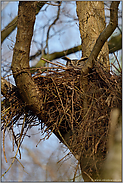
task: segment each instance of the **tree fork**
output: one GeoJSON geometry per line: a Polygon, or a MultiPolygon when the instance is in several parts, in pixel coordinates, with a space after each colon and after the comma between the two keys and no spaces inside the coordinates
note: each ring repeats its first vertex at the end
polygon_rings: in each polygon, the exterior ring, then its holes
{"type": "MultiPolygon", "coordinates": [[[[17,33],[13,56],[12,65],[11,64],[13,74],[17,87],[18,88],[23,100],[26,102],[30,109],[38,115],[42,112],[43,112],[42,102],[41,97],[42,99],[41,94],[38,87],[34,82],[30,72],[29,69],[29,56],[31,41],[33,34],[33,29],[35,21],[36,10],[37,4],[39,2],[21,2],[20,0],[19,5],[18,16],[17,33]]],[[[42,113],[41,116],[43,117],[42,113]]]]}

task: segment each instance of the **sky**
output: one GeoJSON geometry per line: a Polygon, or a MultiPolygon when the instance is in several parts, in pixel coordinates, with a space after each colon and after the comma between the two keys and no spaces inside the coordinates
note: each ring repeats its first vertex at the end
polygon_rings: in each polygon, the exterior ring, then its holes
{"type": "MultiPolygon", "coordinates": [[[[34,131],[29,130],[31,131],[29,133],[31,137],[29,138],[27,137],[26,136],[22,145],[22,161],[27,158],[27,154],[26,154],[24,149],[23,148],[24,146],[28,146],[28,148],[34,152],[34,151],[38,151],[40,148],[43,149],[44,153],[46,153],[46,158],[48,159],[59,146],[59,141],[53,133],[49,139],[45,141],[41,141],[37,147],[36,148],[36,143],[32,140],[37,132],[38,134],[39,132],[38,127],[36,128],[35,129],[35,133],[34,135],[34,131]]],[[[52,46],[49,51],[51,53],[55,51],[61,51],[63,48],[66,49],[72,46],[74,46],[75,42],[75,36],[73,39],[69,40],[68,34],[70,36],[74,35],[79,34],[78,28],[77,25],[75,29],[73,29],[73,25],[72,23],[70,28],[66,22],[66,30],[69,32],[65,32],[64,29],[61,33],[56,36],[52,37],[50,41],[49,40],[49,45],[52,44],[52,46]],[[57,44],[57,43],[59,39],[63,43],[61,44],[57,44]],[[50,43],[53,41],[54,44],[50,43]]],[[[45,14],[39,13],[39,15],[37,16],[34,28],[34,35],[32,39],[36,38],[34,39],[40,44],[34,43],[32,44],[31,49],[31,54],[33,54],[37,51],[37,47],[39,49],[41,48],[40,41],[40,40],[44,40],[45,41],[46,36],[42,37],[41,34],[41,27],[45,24],[47,24],[47,22],[51,23],[52,21],[49,22],[50,17],[51,19],[51,13],[53,18],[55,10],[57,14],[57,9],[56,7],[52,8],[48,8],[45,14]],[[49,10],[50,12],[49,16],[48,14],[49,10]],[[43,20],[45,21],[41,21],[41,17],[43,20]]],[[[14,46],[16,39],[16,37],[17,29],[11,33],[11,35],[3,42],[2,47],[2,60],[5,64],[6,61],[11,64],[13,51],[12,50],[14,46]]],[[[1,15],[2,20],[1,29],[5,28],[5,27],[11,20],[17,16],[18,4],[18,2],[14,1],[16,2],[9,2],[3,9],[1,15]]],[[[79,35],[76,42],[76,45],[80,44],[80,40],[79,35]]],[[[41,136],[37,134],[37,144],[39,140],[40,140],[41,136]]],[[[13,79],[11,76],[10,79],[11,83],[15,84],[13,79]]],[[[51,30],[51,35],[55,34],[55,30],[51,30]]],[[[71,12],[73,8],[73,5],[69,8],[71,12]]],[[[61,158],[68,152],[65,153],[60,155],[61,158]]],[[[62,20],[66,21],[65,17],[62,17],[62,20]]],[[[45,30],[44,28],[44,32],[46,33],[47,27],[47,25],[45,30]]],[[[67,18],[70,20],[71,22],[71,18],[67,18]]],[[[61,29],[60,25],[58,28],[61,29]]],[[[77,56],[75,55],[75,53],[73,57],[77,56]]],[[[1,73],[4,74],[4,72],[1,73]]]]}
{"type": "MultiPolygon", "coordinates": [[[[59,21],[57,27],[53,27],[50,32],[51,39],[49,41],[49,53],[52,53],[57,51],[61,51],[81,44],[81,42],[79,30],[79,25],[77,20],[76,21],[72,22],[73,18],[77,19],[75,3],[73,2],[67,7],[65,7],[63,3],[64,7],[62,11],[64,10],[69,14],[66,16],[62,16],[59,21]],[[67,21],[71,22],[69,23],[69,25],[67,21]]],[[[42,13],[41,11],[38,16],[37,15],[36,20],[34,28],[34,35],[32,39],[36,41],[32,43],[31,48],[30,55],[34,54],[38,49],[41,49],[41,41],[45,42],[47,29],[48,28],[47,23],[51,24],[53,20],[51,19],[56,15],[57,11],[57,7],[48,7],[46,11],[42,13]]],[[[31,139],[25,138],[25,140],[23,144],[24,146],[28,145],[28,147],[34,151],[38,148],[42,148],[46,153],[46,151],[50,153],[47,154],[47,158],[49,158],[56,148],[57,149],[59,146],[59,140],[53,135],[47,140],[41,142],[36,148],[36,143],[35,145],[33,141],[30,140],[34,137],[31,133],[31,139]]],[[[1,30],[14,18],[17,16],[18,8],[18,1],[14,1],[13,3],[12,1],[7,4],[7,2],[2,2],[2,6],[1,19],[2,20],[1,25],[1,30]]],[[[17,29],[3,42],[2,47],[2,61],[5,65],[5,63],[11,64],[14,45],[16,40],[16,37],[17,29]]],[[[77,53],[69,55],[70,58],[81,58],[81,54],[82,53],[78,52],[77,53]]],[[[10,77],[10,81],[14,84],[15,84],[13,79],[14,78],[10,77]]],[[[26,158],[24,154],[25,151],[22,152],[23,159],[26,158]]],[[[35,133],[38,132],[38,128],[36,128],[35,133]]],[[[4,74],[3,69],[1,75],[3,76],[4,74]]],[[[120,9],[121,7],[121,2],[119,7],[120,9]]],[[[37,139],[37,144],[39,140],[40,139],[37,139]]],[[[43,9],[43,11],[46,7],[46,5],[43,9]]],[[[35,60],[35,64],[37,61],[39,60],[35,60]]],[[[34,65],[31,62],[30,65],[34,65]]]]}

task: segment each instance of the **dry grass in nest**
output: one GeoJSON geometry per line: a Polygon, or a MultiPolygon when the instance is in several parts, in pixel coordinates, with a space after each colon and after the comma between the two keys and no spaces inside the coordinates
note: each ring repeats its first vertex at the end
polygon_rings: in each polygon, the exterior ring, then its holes
{"type": "Polygon", "coordinates": [[[121,83],[121,73],[118,77],[116,74],[112,75],[108,72],[104,71],[100,65],[96,65],[95,68],[85,77],[88,77],[88,86],[85,94],[81,88],[80,81],[81,69],[68,68],[64,70],[61,66],[61,71],[57,70],[57,68],[44,72],[46,74],[38,74],[33,76],[34,80],[38,85],[43,97],[44,104],[43,105],[47,121],[44,126],[43,122],[37,121],[37,116],[27,109],[24,103],[18,98],[18,94],[14,90],[9,96],[9,93],[2,105],[3,106],[2,111],[2,130],[8,129],[13,131],[16,145],[17,143],[16,135],[14,131],[14,125],[21,126],[23,127],[22,133],[20,135],[21,138],[20,143],[21,144],[29,128],[36,125],[41,125],[42,133],[46,132],[46,136],[49,137],[52,132],[58,133],[57,134],[63,143],[64,134],[71,132],[71,136],[69,139],[69,146],[71,146],[75,154],[80,151],[84,153],[88,150],[90,152],[94,151],[97,152],[99,148],[102,152],[106,151],[106,145],[108,133],[109,125],[110,112],[112,108],[116,107],[121,108],[121,96],[122,92],[121,83]],[[88,106],[86,114],[84,116],[83,107],[83,98],[87,95],[87,100],[88,106]],[[26,115],[23,126],[19,119],[24,118],[25,112],[26,115]],[[7,102],[9,103],[9,107],[5,107],[7,102]]]}

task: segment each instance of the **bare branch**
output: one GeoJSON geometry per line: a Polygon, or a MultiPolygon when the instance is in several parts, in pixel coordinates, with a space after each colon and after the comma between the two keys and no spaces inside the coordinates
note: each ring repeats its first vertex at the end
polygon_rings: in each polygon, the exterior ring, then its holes
{"type": "MultiPolygon", "coordinates": [[[[42,57],[51,61],[52,60],[57,59],[70,54],[73,53],[74,53],[81,50],[82,46],[80,45],[77,46],[69,49],[64,50],[60,52],[56,52],[52,53],[47,56],[48,55],[42,55],[42,57]]],[[[41,55],[42,51],[40,50],[38,50],[37,53],[29,57],[31,58],[28,59],[32,60],[36,58],[37,56],[41,55]]]]}
{"type": "Polygon", "coordinates": [[[17,15],[5,28],[1,31],[1,43],[3,43],[3,42],[6,38],[7,37],[9,36],[16,27],[17,25],[17,17],[18,19],[17,15]]]}
{"type": "MultiPolygon", "coordinates": [[[[79,46],[76,46],[72,48],[67,49],[60,52],[55,52],[48,55],[42,55],[42,57],[51,61],[52,60],[57,59],[70,54],[72,53],[76,53],[76,52],[81,50],[82,49],[82,45],[77,45],[79,46]]],[[[113,53],[121,49],[122,49],[122,35],[120,34],[116,35],[118,36],[113,36],[108,42],[109,52],[110,53],[108,54],[113,53]]],[[[41,50],[38,50],[34,55],[30,56],[29,61],[30,59],[30,61],[34,59],[43,53],[42,52],[41,50]]]]}
{"type": "Polygon", "coordinates": [[[44,49],[47,48],[48,48],[48,44],[49,34],[51,27],[56,23],[59,18],[60,12],[60,7],[61,3],[60,1],[58,8],[57,17],[56,18],[53,22],[49,27],[47,33],[46,45],[44,49]]]}
{"type": "Polygon", "coordinates": [[[108,43],[109,49],[109,53],[114,53],[114,52],[119,50],[122,49],[122,34],[121,33],[115,36],[112,36],[108,43]]]}
{"type": "MultiPolygon", "coordinates": [[[[6,38],[7,37],[9,36],[16,27],[17,25],[18,16],[17,16],[1,31],[1,43],[3,43],[3,42],[6,38]]],[[[42,1],[38,2],[36,12],[36,16],[38,14],[40,10],[46,2],[47,1],[42,1]]]]}

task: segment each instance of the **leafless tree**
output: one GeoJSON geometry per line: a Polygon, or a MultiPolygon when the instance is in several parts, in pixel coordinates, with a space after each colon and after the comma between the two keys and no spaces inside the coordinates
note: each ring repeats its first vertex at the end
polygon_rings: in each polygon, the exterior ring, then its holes
{"type": "MultiPolygon", "coordinates": [[[[75,181],[78,166],[80,165],[82,174],[84,181],[107,181],[107,179],[111,181],[117,181],[121,180],[121,158],[118,159],[118,174],[114,176],[115,168],[112,170],[111,166],[107,167],[114,158],[108,161],[108,156],[110,157],[112,152],[115,152],[115,143],[118,144],[119,151],[121,156],[121,134],[117,139],[117,134],[120,134],[121,130],[121,68],[118,59],[116,58],[119,68],[115,67],[118,71],[118,75],[110,72],[109,53],[109,46],[107,40],[112,34],[118,25],[118,6],[120,2],[111,2],[110,9],[110,20],[107,27],[105,23],[104,2],[96,2],[82,1],[76,2],[76,7],[79,24],[79,28],[82,42],[81,46],[59,52],[52,54],[49,53],[49,37],[51,36],[49,33],[51,28],[59,19],[61,6],[62,2],[50,3],[57,7],[57,14],[55,20],[48,26],[45,45],[43,45],[41,50],[32,56],[29,55],[30,51],[32,37],[34,32],[34,26],[36,15],[39,11],[47,2],[21,2],[20,0],[18,8],[18,16],[13,24],[15,27],[17,22],[17,29],[16,42],[13,51],[13,55],[11,67],[16,86],[13,85],[3,78],[1,79],[2,87],[2,94],[5,98],[2,102],[2,120],[3,140],[3,151],[4,157],[6,160],[5,147],[5,133],[8,128],[12,132],[13,140],[17,147],[17,150],[10,167],[17,158],[17,152],[20,152],[20,148],[25,136],[31,127],[36,125],[41,126],[41,132],[48,138],[53,132],[61,142],[67,147],[77,160],[78,162],[75,169],[73,181],[75,181]],[[71,53],[73,49],[75,53],[77,50],[82,49],[82,56],[87,58],[82,67],[77,65],[71,68],[57,62],[53,63],[51,61],[55,59],[71,53]],[[35,58],[41,54],[40,64],[40,68],[34,67],[31,70],[29,66],[29,61],[35,58]],[[14,126],[19,124],[21,128],[19,135],[15,133],[14,126]],[[56,66],[49,67],[44,65],[46,62],[56,66]],[[20,119],[24,120],[20,124],[20,119]]],[[[4,33],[9,29],[6,26],[4,33]]],[[[32,157],[34,157],[32,153],[30,152],[32,157]]],[[[116,153],[114,153],[114,157],[116,157],[116,153]]],[[[6,36],[4,36],[3,41],[6,36]]]]}

